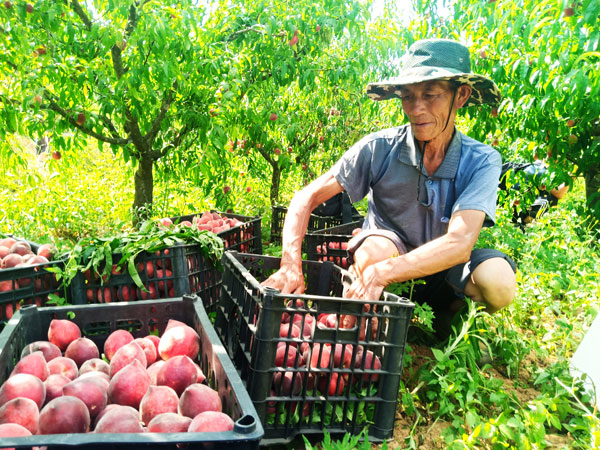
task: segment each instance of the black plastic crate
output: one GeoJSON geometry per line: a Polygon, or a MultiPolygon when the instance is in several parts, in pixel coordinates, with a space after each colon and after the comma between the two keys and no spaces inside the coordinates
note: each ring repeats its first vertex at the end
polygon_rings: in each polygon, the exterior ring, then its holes
{"type": "MultiPolygon", "coordinates": [[[[273,243],[281,243],[283,225],[287,211],[287,207],[277,206],[272,206],[272,213],[271,230],[270,241],[273,243]]],[[[326,229],[340,225],[344,223],[342,216],[319,216],[311,213],[307,230],[309,232],[326,229]]],[[[353,222],[363,219],[363,217],[359,214],[354,214],[351,216],[353,222]]]]}
{"type": "Polygon", "coordinates": [[[305,237],[305,249],[308,260],[321,261],[330,261],[345,269],[349,267],[347,256],[347,245],[352,236],[353,230],[362,227],[363,219],[350,223],[344,224],[322,230],[307,233],[305,237]]]}
{"type": "Polygon", "coordinates": [[[325,430],[333,435],[358,434],[369,424],[369,440],[381,441],[392,436],[395,413],[408,327],[414,307],[407,299],[385,292],[383,301],[362,301],[342,298],[344,286],[351,281],[348,272],[329,262],[302,261],[306,281],[306,293],[301,295],[283,294],[276,290],[262,287],[260,283],[280,267],[280,259],[266,256],[226,252],[223,258],[224,271],[220,302],[217,308],[215,328],[246,385],[265,430],[265,436],[260,445],[271,445],[289,442],[298,434],[322,436],[325,430]],[[347,315],[355,317],[364,323],[364,337],[359,326],[348,328],[340,327],[340,318],[347,315]],[[304,330],[298,337],[280,324],[287,321],[304,330]],[[328,356],[325,349],[339,351],[341,365],[336,357],[328,356]],[[330,323],[331,328],[309,325],[320,320],[330,323]],[[281,354],[291,357],[285,362],[277,361],[277,348],[281,354]],[[380,366],[373,365],[374,355],[379,360],[380,366]]]}
{"type": "MultiPolygon", "coordinates": [[[[96,273],[93,269],[77,274],[70,284],[71,297],[85,303],[106,303],[180,297],[187,294],[197,294],[201,296],[207,309],[214,311],[221,279],[220,269],[205,254],[200,244],[183,244],[179,243],[154,253],[142,252],[136,257],[135,264],[140,279],[145,289],[140,288],[128,272],[127,263],[119,272],[116,265],[123,255],[117,253],[113,255],[113,269],[110,277],[96,273]]],[[[103,273],[105,267],[100,267],[99,272],[103,273]]]]}
{"type": "MultiPolygon", "coordinates": [[[[67,294],[57,281],[54,273],[48,271],[48,269],[64,267],[64,260],[54,260],[47,263],[4,269],[0,269],[0,331],[4,325],[22,305],[33,304],[40,306],[46,306],[50,294],[55,294],[64,298],[67,294]]],[[[36,254],[40,244],[17,237],[6,235],[19,241],[27,242],[36,254]]]]}
{"type": "MultiPolygon", "coordinates": [[[[221,217],[236,219],[243,223],[232,228],[216,233],[223,241],[226,250],[234,250],[247,253],[262,253],[262,234],[261,225],[262,219],[259,215],[254,217],[222,212],[217,212],[221,217]]],[[[202,214],[194,214],[181,216],[171,218],[173,223],[180,223],[186,221],[193,223],[195,217],[202,214]]],[[[210,211],[212,214],[216,211],[210,211]]]]}
{"type": "Polygon", "coordinates": [[[143,337],[156,330],[163,332],[169,319],[179,320],[193,327],[199,334],[201,343],[198,363],[207,377],[207,383],[220,394],[224,412],[231,416],[236,424],[232,432],[194,433],[140,433],[36,435],[18,438],[2,438],[2,446],[18,447],[47,446],[51,449],[72,447],[107,449],[157,448],[174,449],[183,447],[193,449],[223,448],[232,449],[257,449],[263,434],[263,429],[251,400],[230,359],[224,350],[198,297],[188,296],[178,299],[144,301],[128,304],[78,305],[66,307],[40,307],[34,306],[23,308],[13,318],[0,335],[0,384],[6,380],[25,346],[29,343],[39,340],[47,340],[47,331],[51,320],[55,318],[71,320],[78,324],[84,335],[91,339],[101,348],[108,335],[116,329],[127,329],[136,337],[143,337]]]}

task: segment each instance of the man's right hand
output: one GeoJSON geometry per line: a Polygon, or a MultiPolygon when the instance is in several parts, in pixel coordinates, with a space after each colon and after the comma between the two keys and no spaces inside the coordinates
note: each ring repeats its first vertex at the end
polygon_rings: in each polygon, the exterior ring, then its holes
{"type": "Polygon", "coordinates": [[[274,273],[264,281],[263,280],[262,285],[277,289],[282,293],[303,294],[305,290],[305,286],[303,274],[301,268],[299,269],[288,266],[282,266],[278,271],[274,273]]]}

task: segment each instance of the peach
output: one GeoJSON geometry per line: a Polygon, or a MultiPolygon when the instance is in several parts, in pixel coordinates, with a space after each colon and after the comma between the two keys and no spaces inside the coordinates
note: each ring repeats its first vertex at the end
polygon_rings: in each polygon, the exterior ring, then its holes
{"type": "Polygon", "coordinates": [[[193,419],[172,412],[168,412],[157,415],[153,418],[148,425],[148,431],[154,433],[166,433],[187,432],[192,420],[193,419]]]}
{"type": "Polygon", "coordinates": [[[206,411],[199,414],[192,420],[187,432],[215,432],[232,431],[234,427],[234,421],[226,414],[221,412],[211,411],[206,411]]]}
{"type": "Polygon", "coordinates": [[[167,386],[156,386],[150,385],[146,393],[140,402],[139,413],[141,422],[147,426],[154,417],[160,414],[169,412],[177,414],[179,399],[176,392],[171,388],[167,386]]]}
{"type": "MultiPolygon", "coordinates": [[[[0,438],[19,437],[31,436],[31,433],[26,428],[20,425],[12,423],[7,423],[5,424],[0,424],[0,438]]],[[[14,447],[6,449],[7,450],[14,450],[14,447]]]]}
{"type": "Polygon", "coordinates": [[[42,352],[40,351],[36,351],[24,357],[18,361],[10,375],[21,373],[27,373],[35,376],[44,381],[50,373],[46,361],[42,352]]]}
{"type": "Polygon", "coordinates": [[[153,385],[157,385],[157,375],[161,367],[165,364],[165,360],[158,360],[147,368],[147,372],[151,379],[151,384],[153,385]]]}
{"type": "MultiPolygon", "coordinates": [[[[6,247],[2,246],[0,246],[0,260],[4,258],[5,257],[10,254],[10,249],[6,247]]],[[[0,266],[1,268],[1,263],[0,266]]]]}
{"type": "Polygon", "coordinates": [[[99,372],[104,373],[109,376],[110,372],[110,367],[108,363],[102,359],[98,358],[92,358],[87,360],[80,366],[79,371],[80,375],[90,372],[99,372]]]}
{"type": "Polygon", "coordinates": [[[280,367],[294,367],[296,363],[296,360],[298,360],[297,364],[300,366],[302,362],[302,357],[299,356],[296,347],[292,346],[287,347],[285,342],[280,342],[277,347],[275,361],[275,366],[280,367]]]}
{"type": "Polygon", "coordinates": [[[299,372],[295,373],[290,371],[284,372],[278,372],[274,373],[273,378],[273,387],[276,395],[295,395],[299,394],[302,388],[303,378],[303,374],[299,372]]]}
{"type": "Polygon", "coordinates": [[[71,382],[72,380],[66,376],[61,374],[51,374],[44,382],[45,390],[46,392],[45,403],[47,403],[53,399],[59,397],[63,395],[63,386],[71,382]]]}
{"type": "Polygon", "coordinates": [[[165,361],[165,364],[158,370],[157,377],[157,385],[165,385],[173,388],[178,395],[181,395],[186,388],[190,385],[196,383],[198,375],[197,366],[188,356],[181,355],[179,356],[175,356],[165,361]]]}
{"type": "Polygon", "coordinates": [[[123,368],[134,360],[138,360],[142,364],[145,369],[147,365],[146,357],[143,349],[136,343],[133,341],[118,349],[116,353],[113,356],[110,362],[110,372],[109,374],[111,378],[123,368]]]}
{"type": "Polygon", "coordinates": [[[220,398],[218,392],[208,386],[203,384],[196,383],[187,387],[179,399],[178,410],[179,414],[192,418],[205,411],[222,411],[222,403],[220,398]]]}
{"type": "Polygon", "coordinates": [[[0,424],[9,423],[13,423],[18,424],[26,428],[31,434],[35,434],[38,428],[39,412],[37,404],[31,399],[22,397],[18,397],[9,401],[0,407],[0,424]]]}
{"type": "Polygon", "coordinates": [[[103,386],[105,390],[108,390],[109,382],[110,384],[110,379],[109,375],[103,372],[97,371],[90,371],[79,375],[78,379],[87,379],[89,378],[94,380],[103,386]]]}
{"type": "Polygon", "coordinates": [[[68,345],[73,341],[81,337],[81,332],[77,324],[71,321],[64,319],[53,319],[50,324],[48,331],[48,340],[59,347],[61,351],[65,351],[68,345]]]}
{"type": "Polygon", "coordinates": [[[94,433],[143,433],[144,431],[143,427],[139,420],[137,412],[134,409],[127,406],[115,405],[115,407],[107,410],[98,421],[94,429],[94,433]]]}
{"type": "Polygon", "coordinates": [[[185,355],[192,359],[192,360],[196,358],[199,352],[199,348],[200,338],[194,329],[186,325],[178,325],[176,326],[168,327],[161,337],[158,348],[160,357],[164,360],[166,360],[175,356],[185,355]]]}
{"type": "Polygon", "coordinates": [[[72,359],[62,356],[50,360],[47,364],[50,374],[62,374],[66,376],[72,380],[78,376],[78,371],[77,364],[72,359]]]}
{"type": "Polygon", "coordinates": [[[319,369],[320,368],[329,368],[330,364],[331,348],[329,344],[326,344],[322,346],[317,342],[313,347],[311,356],[310,361],[310,367],[319,369]]]}
{"type": "Polygon", "coordinates": [[[16,239],[9,237],[8,237],[0,240],[0,246],[6,247],[10,249],[17,241],[16,239]]]}
{"type": "Polygon", "coordinates": [[[318,387],[319,391],[325,395],[335,396],[336,395],[342,395],[345,386],[345,382],[343,376],[336,372],[331,373],[330,381],[328,375],[323,375],[319,377],[318,383],[318,387]]]}
{"type": "Polygon", "coordinates": [[[290,324],[288,323],[284,323],[286,324],[281,324],[280,328],[280,332],[279,334],[281,338],[299,338],[301,333],[301,331],[299,327],[294,323],[290,324]]]}
{"type": "Polygon", "coordinates": [[[21,255],[17,254],[10,254],[8,255],[2,259],[2,268],[6,269],[13,268],[24,262],[23,258],[21,255]]]}
{"type": "Polygon", "coordinates": [[[96,417],[93,422],[93,428],[95,429],[97,425],[104,415],[108,414],[108,412],[114,409],[121,409],[121,415],[124,416],[126,415],[135,419],[138,419],[139,414],[137,410],[133,407],[120,405],[112,403],[106,406],[96,417]]]}
{"type": "Polygon", "coordinates": [[[144,338],[151,340],[153,343],[156,349],[157,355],[158,357],[158,346],[160,341],[160,337],[156,335],[148,335],[144,338]]]}
{"type": "Polygon", "coordinates": [[[34,255],[29,258],[28,257],[27,264],[30,266],[40,264],[47,264],[49,261],[46,257],[38,255],[34,255]]]}
{"type": "Polygon", "coordinates": [[[87,432],[90,424],[90,418],[88,409],[84,402],[77,397],[69,396],[62,396],[52,400],[44,406],[40,413],[39,420],[38,434],[60,434],[83,433],[87,432]]]}
{"type": "Polygon", "coordinates": [[[92,420],[106,407],[107,401],[107,392],[108,386],[97,380],[93,377],[88,377],[84,378],[78,378],[65,385],[63,388],[63,396],[73,396],[82,400],[88,409],[89,415],[92,420]]]}
{"type": "Polygon", "coordinates": [[[29,244],[23,241],[19,241],[14,244],[13,245],[10,249],[11,254],[17,254],[23,256],[32,253],[31,248],[29,244]]]}
{"type": "MultiPolygon", "coordinates": [[[[354,363],[354,367],[362,369],[380,371],[382,366],[379,359],[370,349],[365,352],[360,350],[360,348],[355,357],[354,363]]],[[[362,377],[363,382],[367,382],[371,381],[374,382],[378,380],[380,374],[370,372],[372,373],[364,373],[362,377]]],[[[354,379],[355,381],[359,379],[357,375],[354,379]]]]}
{"type": "Polygon", "coordinates": [[[138,409],[141,400],[150,386],[150,377],[147,373],[145,368],[139,360],[135,359],[131,363],[122,368],[119,372],[114,375],[111,379],[108,391],[108,395],[111,402],[133,407],[138,409]]]}
{"type": "Polygon", "coordinates": [[[40,351],[43,353],[44,357],[47,362],[57,357],[62,356],[62,353],[59,347],[52,343],[48,341],[35,341],[25,346],[22,351],[20,357],[23,358],[28,355],[36,351],[40,351]]]}
{"type": "Polygon", "coordinates": [[[64,356],[73,359],[79,368],[86,361],[95,358],[99,358],[99,350],[95,343],[90,338],[82,337],[71,342],[66,348],[64,356]]]}
{"type": "Polygon", "coordinates": [[[151,339],[143,338],[136,338],[133,342],[137,343],[141,347],[145,354],[147,363],[147,366],[149,366],[155,362],[157,358],[158,354],[157,353],[157,349],[151,339]]]}
{"type": "Polygon", "coordinates": [[[334,351],[334,366],[337,367],[344,366],[342,367],[346,368],[350,367],[352,362],[352,356],[354,347],[350,344],[343,345],[338,343],[339,344],[335,344],[334,351]]]}
{"type": "Polygon", "coordinates": [[[42,256],[48,259],[49,260],[51,260],[53,255],[56,250],[54,246],[51,244],[44,244],[39,247],[37,251],[37,255],[42,256]]]}
{"type": "Polygon", "coordinates": [[[37,377],[30,374],[23,373],[21,374],[16,374],[9,377],[0,388],[0,406],[13,399],[19,397],[24,397],[32,399],[40,409],[44,403],[45,397],[45,387],[43,382],[37,377]]]}
{"type": "Polygon", "coordinates": [[[129,331],[120,329],[112,332],[107,338],[104,344],[103,348],[105,357],[110,361],[118,349],[123,346],[134,340],[133,335],[129,331]]]}

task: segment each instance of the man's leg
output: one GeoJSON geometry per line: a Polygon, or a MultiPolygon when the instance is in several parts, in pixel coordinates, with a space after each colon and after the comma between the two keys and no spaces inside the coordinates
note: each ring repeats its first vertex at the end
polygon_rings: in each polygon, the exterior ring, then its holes
{"type": "Polygon", "coordinates": [[[468,263],[450,269],[447,278],[449,283],[474,301],[485,303],[487,313],[491,314],[509,305],[513,300],[516,290],[516,266],[510,258],[501,252],[491,249],[477,249],[472,252],[471,259],[468,263]]]}

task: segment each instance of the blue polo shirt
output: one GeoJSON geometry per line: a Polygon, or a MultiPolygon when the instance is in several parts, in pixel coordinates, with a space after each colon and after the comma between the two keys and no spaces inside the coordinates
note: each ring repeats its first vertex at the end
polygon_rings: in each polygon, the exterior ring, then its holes
{"type": "Polygon", "coordinates": [[[379,228],[394,231],[406,245],[409,251],[446,233],[450,214],[463,210],[482,210],[493,223],[495,216],[497,190],[501,168],[501,158],[499,153],[491,147],[466,136],[456,130],[442,163],[434,174],[429,175],[421,163],[421,153],[415,141],[409,124],[398,127],[382,130],[368,135],[352,146],[329,171],[347,192],[352,202],[356,202],[368,195],[368,210],[363,229],[379,228]]]}

